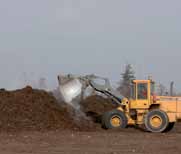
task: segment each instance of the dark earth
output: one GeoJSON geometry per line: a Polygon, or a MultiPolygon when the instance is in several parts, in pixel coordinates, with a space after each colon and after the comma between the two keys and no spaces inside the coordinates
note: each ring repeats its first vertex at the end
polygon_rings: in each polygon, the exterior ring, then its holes
{"type": "Polygon", "coordinates": [[[81,111],[76,111],[70,106],[62,102],[56,100],[56,98],[52,94],[42,90],[32,89],[29,85],[23,89],[12,91],[7,91],[3,89],[0,90],[0,154],[39,154],[43,153],[48,154],[68,154],[72,153],[79,154],[89,154],[93,153],[98,154],[127,154],[134,153],[143,154],[141,153],[160,154],[162,153],[167,154],[181,153],[181,125],[179,122],[171,132],[163,134],[152,134],[138,129],[132,128],[116,130],[105,130],[100,127],[99,120],[101,114],[116,107],[110,100],[97,96],[93,96],[86,99],[85,101],[81,102],[81,111]]]}

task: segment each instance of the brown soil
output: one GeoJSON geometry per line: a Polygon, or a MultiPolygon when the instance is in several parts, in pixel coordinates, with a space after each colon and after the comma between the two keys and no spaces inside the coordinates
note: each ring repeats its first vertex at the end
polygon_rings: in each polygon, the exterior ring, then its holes
{"type": "Polygon", "coordinates": [[[113,104],[113,102],[111,100],[103,98],[104,97],[98,96],[92,96],[86,99],[86,100],[81,102],[81,105],[83,109],[83,111],[87,113],[88,112],[94,112],[98,114],[98,115],[102,115],[104,113],[113,109],[115,109],[116,105],[117,104],[113,104]]]}
{"type": "Polygon", "coordinates": [[[90,97],[89,97],[85,100],[81,102],[82,111],[85,113],[86,113],[87,116],[92,118],[94,122],[100,122],[100,117],[101,119],[102,114],[116,108],[116,104],[112,104],[114,103],[109,99],[106,99],[100,96],[92,96],[90,97]]]}
{"type": "Polygon", "coordinates": [[[85,101],[81,102],[81,107],[82,105],[81,111],[76,111],[70,106],[62,102],[58,102],[52,94],[42,90],[33,89],[29,86],[22,89],[13,91],[8,91],[1,89],[0,92],[0,131],[10,131],[33,130],[41,130],[64,129],[83,130],[92,131],[101,129],[100,125],[95,124],[95,122],[100,122],[98,120],[103,113],[112,109],[115,108],[111,101],[103,98],[99,96],[93,96],[86,99],[85,101]]]}
{"type": "Polygon", "coordinates": [[[83,118],[78,121],[73,119],[75,113],[74,111],[70,106],[58,104],[57,100],[50,94],[44,91],[40,90],[35,90],[28,86],[28,87],[19,90],[13,91],[0,90],[0,131],[9,131],[32,130],[38,130],[65,129],[77,129],[79,130],[84,129],[86,130],[91,128],[92,126],[89,121],[85,123],[83,118]]]}
{"type": "Polygon", "coordinates": [[[174,132],[166,134],[156,134],[141,132],[141,131],[129,128],[125,131],[99,131],[94,132],[60,131],[35,132],[30,131],[26,132],[16,133],[10,134],[12,133],[0,133],[0,153],[5,154],[134,154],[181,154],[181,148],[180,144],[181,138],[181,134],[177,132],[174,132]]]}

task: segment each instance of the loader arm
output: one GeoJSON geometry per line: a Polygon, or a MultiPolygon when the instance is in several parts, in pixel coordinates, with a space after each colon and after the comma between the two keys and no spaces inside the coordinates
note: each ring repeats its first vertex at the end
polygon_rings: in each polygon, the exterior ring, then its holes
{"type": "Polygon", "coordinates": [[[119,92],[113,89],[110,83],[109,79],[93,75],[79,76],[69,74],[67,75],[60,75],[58,76],[59,86],[60,92],[66,102],[72,103],[73,99],[78,96],[81,96],[82,100],[83,98],[84,93],[89,86],[93,88],[96,91],[101,93],[106,96],[110,98],[114,101],[114,103],[121,105],[123,97],[119,92]],[[97,81],[97,80],[101,81],[101,84],[98,82],[97,81]]]}
{"type": "Polygon", "coordinates": [[[122,100],[124,97],[117,91],[113,89],[110,83],[109,79],[100,77],[98,76],[94,76],[91,78],[89,78],[89,83],[90,85],[94,90],[99,92],[105,95],[110,98],[116,103],[120,105],[121,105],[122,101],[122,100]],[[98,79],[99,79],[105,82],[103,83],[105,84],[99,84],[94,81],[98,79]]]}

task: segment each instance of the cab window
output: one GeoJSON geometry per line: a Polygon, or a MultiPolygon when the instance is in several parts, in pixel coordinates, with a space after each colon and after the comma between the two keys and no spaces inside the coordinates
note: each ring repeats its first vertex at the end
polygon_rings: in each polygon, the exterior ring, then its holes
{"type": "Polygon", "coordinates": [[[138,95],[137,98],[143,100],[147,99],[148,97],[148,90],[146,89],[148,89],[147,85],[148,87],[147,83],[139,83],[137,86],[138,91],[138,95]]]}

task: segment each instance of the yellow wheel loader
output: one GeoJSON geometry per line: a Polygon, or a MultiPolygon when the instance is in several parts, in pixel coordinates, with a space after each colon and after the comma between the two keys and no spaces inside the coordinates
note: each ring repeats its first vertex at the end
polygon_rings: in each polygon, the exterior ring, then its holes
{"type": "Polygon", "coordinates": [[[171,130],[176,122],[181,118],[181,97],[156,96],[155,91],[155,82],[150,79],[148,80],[133,80],[132,83],[131,98],[125,98],[118,92],[112,88],[108,79],[100,77],[94,75],[90,75],[81,77],[81,76],[68,75],[66,76],[58,76],[59,86],[62,97],[66,102],[72,104],[70,105],[75,105],[75,98],[84,99],[84,93],[87,87],[92,87],[96,91],[103,94],[108,97],[115,101],[113,102],[118,104],[117,108],[111,111],[104,113],[102,117],[102,126],[107,129],[120,128],[125,128],[129,126],[137,126],[144,127],[147,131],[155,133],[167,132],[171,130]]]}

